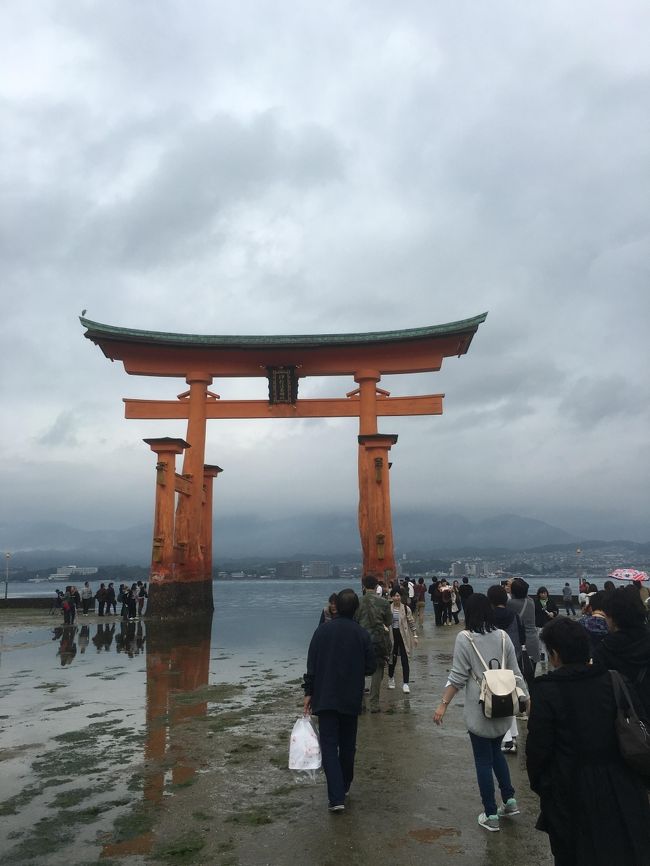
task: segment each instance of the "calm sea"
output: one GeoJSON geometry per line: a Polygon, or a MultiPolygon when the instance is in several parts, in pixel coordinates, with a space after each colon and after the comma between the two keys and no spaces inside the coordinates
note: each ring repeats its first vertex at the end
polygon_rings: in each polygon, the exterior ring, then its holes
{"type": "MultiPolygon", "coordinates": [[[[320,616],[320,609],[326,602],[330,594],[347,586],[359,589],[358,583],[352,579],[324,579],[290,580],[248,579],[213,582],[216,618],[220,610],[227,611],[232,603],[235,608],[244,602],[254,610],[264,606],[266,599],[274,605],[279,601],[287,612],[292,611],[289,628],[293,631],[300,621],[300,611],[316,610],[320,616]]],[[[84,581],[83,577],[64,581],[24,582],[9,582],[7,595],[12,599],[32,596],[53,597],[57,589],[64,589],[66,584],[74,582],[80,590],[84,581]]],[[[560,594],[566,578],[548,576],[526,578],[530,585],[530,591],[533,595],[539,586],[545,586],[551,593],[560,594]]],[[[470,582],[476,591],[484,592],[496,581],[492,578],[471,578],[470,582]]],[[[577,596],[578,579],[574,577],[568,580],[577,596]]],[[[94,593],[99,587],[99,581],[89,580],[94,593]]],[[[113,580],[117,587],[121,581],[118,573],[113,580]]],[[[4,584],[0,581],[0,594],[3,595],[4,584]]],[[[600,589],[603,582],[597,582],[600,589]]]]}

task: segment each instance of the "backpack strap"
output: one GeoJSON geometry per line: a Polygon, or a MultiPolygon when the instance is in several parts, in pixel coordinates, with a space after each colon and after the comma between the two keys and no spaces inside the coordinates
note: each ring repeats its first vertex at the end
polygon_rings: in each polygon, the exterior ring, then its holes
{"type": "Polygon", "coordinates": [[[464,631],[468,639],[483,666],[486,671],[491,670],[480,653],[469,631],[464,631]]]}

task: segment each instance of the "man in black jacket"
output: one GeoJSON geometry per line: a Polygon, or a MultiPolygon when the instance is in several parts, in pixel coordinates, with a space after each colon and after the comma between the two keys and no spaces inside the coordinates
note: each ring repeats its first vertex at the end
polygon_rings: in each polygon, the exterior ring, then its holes
{"type": "Polygon", "coordinates": [[[361,711],[365,677],[373,673],[376,666],[375,655],[368,632],[354,621],[353,617],[359,605],[358,595],[351,589],[344,589],[338,595],[337,604],[338,616],[317,628],[310,643],[307,661],[307,671],[304,677],[304,713],[318,715],[323,768],[326,776],[330,811],[337,812],[344,811],[344,799],[348,792],[353,778],[358,716],[361,711]]]}

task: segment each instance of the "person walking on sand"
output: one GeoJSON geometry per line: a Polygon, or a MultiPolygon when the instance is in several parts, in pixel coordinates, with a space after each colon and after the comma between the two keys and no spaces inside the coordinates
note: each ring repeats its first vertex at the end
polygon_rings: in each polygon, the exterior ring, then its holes
{"type": "Polygon", "coordinates": [[[426,589],[425,582],[423,577],[419,577],[415,587],[417,623],[418,627],[422,628],[424,624],[426,601],[426,589]]]}
{"type": "Polygon", "coordinates": [[[99,588],[95,594],[95,598],[98,604],[98,616],[103,617],[104,615],[104,610],[106,602],[106,588],[104,583],[102,581],[99,588]]]}
{"type": "MultiPolygon", "coordinates": [[[[344,812],[344,802],[353,780],[358,717],[361,712],[365,677],[373,673],[377,663],[370,636],[366,630],[353,620],[359,605],[358,595],[351,589],[344,589],[338,594],[337,607],[338,615],[330,622],[318,626],[310,643],[307,660],[307,670],[304,676],[304,713],[318,715],[323,768],[327,783],[328,807],[331,812],[344,812]]],[[[377,598],[373,587],[368,594],[377,598]]]]}
{"type": "Polygon", "coordinates": [[[528,595],[529,584],[521,578],[514,578],[510,583],[510,598],[507,603],[507,608],[518,614],[524,626],[526,637],[526,648],[534,668],[540,660],[541,649],[536,622],[534,601],[528,595]]]}
{"type": "Polygon", "coordinates": [[[71,586],[66,586],[65,593],[62,602],[62,606],[64,617],[64,625],[73,625],[75,621],[76,609],[71,586]]]}
{"type": "Polygon", "coordinates": [[[447,625],[451,626],[452,612],[452,604],[453,600],[452,589],[444,577],[439,586],[441,594],[441,621],[442,625],[447,625]]]}
{"type": "Polygon", "coordinates": [[[137,611],[137,602],[138,592],[137,583],[133,583],[127,596],[128,614],[129,620],[135,620],[137,611]]]}
{"type": "MultiPolygon", "coordinates": [[[[508,598],[505,588],[499,585],[493,585],[487,589],[487,597],[492,607],[492,614],[495,625],[507,633],[513,643],[518,666],[524,675],[526,674],[522,666],[522,652],[525,645],[525,629],[518,615],[506,607],[508,598]]],[[[503,753],[516,754],[517,750],[518,728],[516,716],[511,718],[511,726],[504,736],[501,747],[503,753]]]]}
{"type": "Polygon", "coordinates": [[[367,575],[363,580],[364,591],[354,618],[369,633],[376,660],[376,664],[371,681],[369,699],[370,713],[380,713],[379,699],[381,684],[384,674],[385,666],[390,654],[390,628],[392,624],[391,606],[388,600],[376,594],[377,578],[367,575]]]}
{"type": "Polygon", "coordinates": [[[511,717],[486,718],[479,700],[484,667],[478,653],[486,660],[496,659],[499,665],[514,672],[517,684],[527,698],[526,685],[517,664],[514,646],[506,633],[494,625],[492,609],[487,597],[480,593],[473,593],[466,603],[466,629],[457,634],[452,664],[441,700],[433,716],[436,725],[441,725],[447,708],[459,690],[465,687],[464,716],[473,752],[477,779],[484,810],[478,817],[478,824],[489,831],[500,831],[500,817],[510,817],[519,813],[507,762],[501,748],[501,740],[511,724],[511,717]],[[493,775],[497,778],[503,804],[497,808],[493,775]]]}
{"type": "Polygon", "coordinates": [[[575,608],[573,602],[573,593],[569,583],[565,582],[562,592],[563,604],[565,608],[566,617],[576,615],[575,608]]]}
{"type": "Polygon", "coordinates": [[[137,613],[138,617],[142,617],[144,613],[144,607],[146,599],[148,598],[147,585],[142,582],[143,581],[138,581],[137,584],[138,591],[137,596],[137,613]]]}
{"type": "Polygon", "coordinates": [[[391,615],[392,619],[391,636],[392,641],[391,660],[388,667],[388,689],[395,689],[395,681],[394,676],[398,655],[402,663],[403,686],[403,693],[410,693],[410,676],[409,657],[418,640],[415,623],[410,608],[403,604],[400,591],[396,589],[391,592],[391,615]]]}
{"type": "Polygon", "coordinates": [[[113,615],[116,615],[116,606],[117,608],[116,595],[113,581],[112,583],[110,581],[106,590],[106,615],[110,615],[111,611],[111,607],[113,610],[113,615]]]}
{"type": "Polygon", "coordinates": [[[93,598],[93,594],[92,590],[88,581],[85,581],[81,591],[82,612],[84,616],[87,616],[93,598]]]}
{"type": "MultiPolygon", "coordinates": [[[[527,770],[532,790],[540,797],[540,815],[535,828],[548,833],[555,866],[648,866],[650,862],[650,810],[644,783],[622,760],[616,730],[617,704],[610,670],[596,663],[590,665],[590,647],[587,633],[577,621],[557,617],[542,630],[542,639],[548,650],[552,671],[537,678],[533,685],[526,746],[527,770]]],[[[631,692],[631,701],[636,704],[638,697],[631,692]]]]}
{"type": "Polygon", "coordinates": [[[469,580],[467,576],[463,576],[461,584],[458,591],[461,601],[461,606],[463,610],[463,614],[464,616],[465,606],[468,598],[473,594],[474,590],[471,584],[469,584],[469,580]]]}
{"type": "Polygon", "coordinates": [[[337,593],[332,593],[329,598],[327,605],[324,606],[321,613],[319,624],[320,625],[326,622],[331,622],[337,615],[337,609],[336,607],[338,595],[337,593]]]}

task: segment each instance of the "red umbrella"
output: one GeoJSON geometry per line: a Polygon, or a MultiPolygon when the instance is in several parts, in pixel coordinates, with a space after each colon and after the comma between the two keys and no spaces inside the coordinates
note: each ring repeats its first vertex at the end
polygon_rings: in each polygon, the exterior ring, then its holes
{"type": "Polygon", "coordinates": [[[615,570],[608,576],[620,580],[634,581],[641,582],[646,581],[650,579],[649,575],[645,572],[633,569],[620,568],[615,570]]]}

